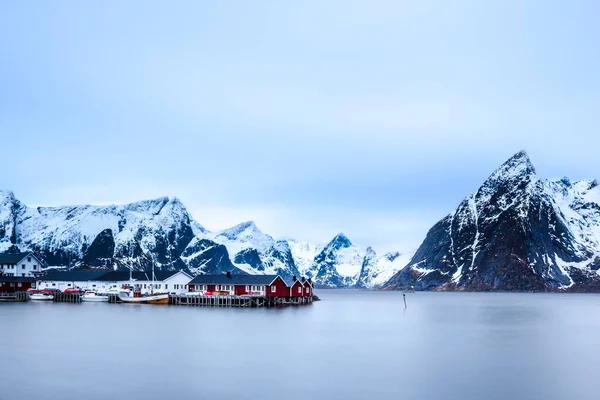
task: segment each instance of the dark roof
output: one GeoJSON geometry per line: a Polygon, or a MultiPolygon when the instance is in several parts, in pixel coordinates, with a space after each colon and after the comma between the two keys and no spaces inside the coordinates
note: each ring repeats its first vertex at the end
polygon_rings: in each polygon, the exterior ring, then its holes
{"type": "MultiPolygon", "coordinates": [[[[111,271],[107,273],[97,280],[101,281],[128,281],[130,278],[130,273],[127,269],[126,271],[111,271]]],[[[131,275],[134,281],[152,281],[152,272],[137,271],[133,271],[131,275]]],[[[174,275],[180,271],[155,271],[155,280],[162,281],[167,279],[174,275]]]]}
{"type": "Polygon", "coordinates": [[[20,261],[32,253],[1,253],[0,256],[0,264],[16,264],[20,261]]]}
{"type": "Polygon", "coordinates": [[[32,283],[35,281],[35,277],[28,277],[10,276],[6,276],[0,275],[0,282],[15,282],[32,283]]]}
{"type": "MultiPolygon", "coordinates": [[[[69,271],[51,270],[40,277],[41,280],[56,281],[106,281],[110,282],[117,281],[128,281],[130,277],[129,271],[97,270],[75,270],[69,271]]],[[[134,281],[138,280],[147,281],[152,280],[152,272],[133,271],[132,276],[134,281]]],[[[155,271],[155,279],[158,281],[162,281],[176,274],[179,271],[155,271]]]]}
{"type": "Polygon", "coordinates": [[[48,270],[44,275],[40,276],[39,280],[52,281],[84,281],[99,280],[99,278],[110,272],[106,270],[74,270],[70,271],[52,270],[48,270]]]}
{"type": "Polygon", "coordinates": [[[214,275],[200,275],[195,277],[189,284],[220,285],[268,285],[274,281],[279,275],[245,275],[239,274],[237,275],[233,274],[228,276],[225,274],[218,274],[214,275]]]}

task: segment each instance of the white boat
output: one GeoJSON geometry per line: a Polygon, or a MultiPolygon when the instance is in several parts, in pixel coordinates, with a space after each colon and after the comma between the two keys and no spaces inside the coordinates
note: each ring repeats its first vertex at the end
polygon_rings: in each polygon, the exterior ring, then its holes
{"type": "Polygon", "coordinates": [[[109,300],[109,296],[107,295],[100,295],[93,291],[87,291],[89,292],[85,292],[85,294],[81,296],[81,300],[85,302],[108,302],[109,300]]]}
{"type": "Polygon", "coordinates": [[[29,295],[31,300],[35,300],[46,301],[53,300],[54,296],[55,295],[50,294],[40,293],[32,293],[29,295]]]}
{"type": "Polygon", "coordinates": [[[169,293],[155,293],[153,292],[155,278],[154,267],[154,261],[152,267],[152,276],[151,293],[147,293],[141,294],[141,285],[135,285],[132,278],[132,270],[130,267],[130,291],[121,291],[118,296],[121,301],[125,303],[142,304],[169,304],[169,293]]]}

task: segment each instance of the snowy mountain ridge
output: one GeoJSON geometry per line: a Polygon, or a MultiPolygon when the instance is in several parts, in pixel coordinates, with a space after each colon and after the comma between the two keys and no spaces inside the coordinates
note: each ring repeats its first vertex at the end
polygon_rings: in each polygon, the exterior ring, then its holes
{"type": "Polygon", "coordinates": [[[18,200],[11,191],[0,190],[0,251],[28,250],[37,252],[48,265],[93,268],[122,268],[149,269],[153,264],[158,268],[187,270],[193,274],[227,272],[261,274],[280,274],[286,279],[296,276],[305,276],[314,280],[317,285],[333,287],[359,287],[373,288],[383,283],[379,277],[399,271],[399,266],[373,261],[378,267],[376,276],[367,276],[372,270],[362,268],[366,252],[357,248],[342,234],[338,235],[326,246],[286,239],[278,240],[262,232],[252,220],[218,232],[210,232],[192,218],[183,204],[176,198],[165,197],[122,205],[97,206],[27,207],[18,200]]]}
{"type": "Polygon", "coordinates": [[[466,197],[455,210],[432,227],[422,244],[406,267],[389,280],[384,286],[392,288],[411,286],[423,290],[470,290],[541,291],[570,290],[575,291],[596,291],[600,289],[598,270],[600,266],[600,188],[596,180],[586,180],[573,183],[567,178],[556,181],[540,179],[526,152],[518,152],[495,171],[476,192],[466,197]]]}

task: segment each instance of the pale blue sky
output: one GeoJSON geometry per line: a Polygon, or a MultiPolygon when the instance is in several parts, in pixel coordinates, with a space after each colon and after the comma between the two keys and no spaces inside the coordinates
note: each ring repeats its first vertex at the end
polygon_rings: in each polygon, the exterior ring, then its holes
{"type": "Polygon", "coordinates": [[[0,186],[11,189],[24,203],[47,205],[125,202],[164,195],[179,196],[201,224],[214,231],[251,218],[268,234],[324,241],[343,230],[358,244],[384,250],[417,246],[430,226],[452,209],[503,161],[520,149],[527,150],[542,177],[600,178],[599,136],[600,84],[600,54],[598,50],[600,3],[593,1],[349,1],[51,1],[9,1],[0,2],[0,131],[4,166],[0,186]]]}

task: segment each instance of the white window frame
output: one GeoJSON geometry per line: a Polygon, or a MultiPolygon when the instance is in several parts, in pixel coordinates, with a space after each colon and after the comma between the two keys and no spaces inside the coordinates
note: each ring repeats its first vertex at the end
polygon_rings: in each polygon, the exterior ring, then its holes
{"type": "Polygon", "coordinates": [[[297,289],[299,289],[298,292],[300,294],[302,294],[302,287],[301,286],[297,289]]]}
{"type": "Polygon", "coordinates": [[[276,292],[277,287],[275,286],[277,285],[271,285],[271,292],[276,292]]]}

